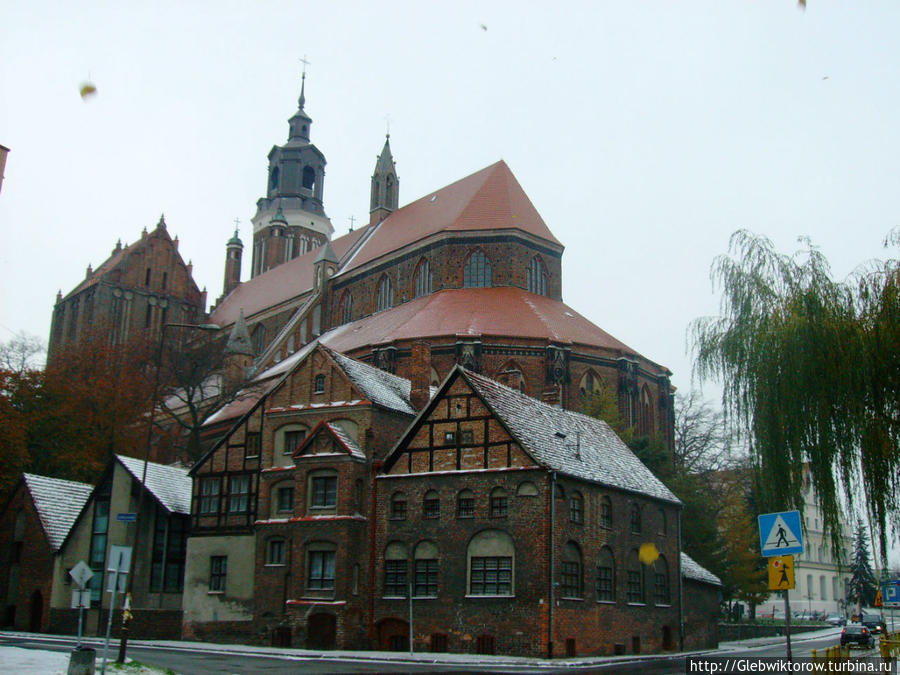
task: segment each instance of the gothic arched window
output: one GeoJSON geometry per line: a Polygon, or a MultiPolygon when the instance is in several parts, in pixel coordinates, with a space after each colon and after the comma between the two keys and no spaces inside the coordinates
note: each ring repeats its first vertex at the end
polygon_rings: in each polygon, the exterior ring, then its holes
{"type": "Polygon", "coordinates": [[[529,292],[546,296],[548,293],[548,276],[543,263],[539,256],[534,256],[530,262],[527,273],[527,284],[529,292]]]}
{"type": "Polygon", "coordinates": [[[353,300],[351,293],[349,291],[345,291],[340,302],[340,319],[341,323],[347,323],[352,320],[353,300]]]}
{"type": "Polygon", "coordinates": [[[302,187],[312,190],[315,184],[315,171],[311,166],[307,166],[303,168],[302,175],[302,187]]]}
{"type": "Polygon", "coordinates": [[[376,299],[376,311],[388,309],[393,306],[393,288],[389,278],[385,275],[383,275],[379,283],[378,292],[376,299]]]}
{"type": "Polygon", "coordinates": [[[432,293],[432,282],[429,261],[426,259],[422,259],[417,266],[415,273],[415,297],[420,297],[432,293]]]}
{"type": "Polygon", "coordinates": [[[464,287],[471,288],[492,287],[492,271],[490,261],[481,250],[477,250],[470,255],[465,264],[464,275],[464,287]]]}
{"type": "Polygon", "coordinates": [[[261,354],[265,346],[266,338],[266,330],[264,324],[257,324],[253,331],[251,339],[254,352],[257,355],[261,354]]]}

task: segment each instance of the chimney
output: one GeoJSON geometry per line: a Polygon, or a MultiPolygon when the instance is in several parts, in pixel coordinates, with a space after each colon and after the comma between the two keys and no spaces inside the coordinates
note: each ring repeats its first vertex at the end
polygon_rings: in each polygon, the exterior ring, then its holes
{"type": "Polygon", "coordinates": [[[412,346],[410,379],[411,383],[410,394],[410,403],[417,410],[422,410],[430,400],[431,349],[429,343],[422,341],[416,341],[412,346]]]}

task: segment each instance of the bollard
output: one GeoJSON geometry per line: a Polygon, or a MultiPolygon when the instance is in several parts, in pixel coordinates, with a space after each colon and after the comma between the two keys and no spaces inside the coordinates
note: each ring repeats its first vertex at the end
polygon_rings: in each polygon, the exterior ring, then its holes
{"type": "Polygon", "coordinates": [[[95,671],[96,650],[93,647],[81,646],[76,648],[71,652],[67,675],[94,675],[95,671]]]}

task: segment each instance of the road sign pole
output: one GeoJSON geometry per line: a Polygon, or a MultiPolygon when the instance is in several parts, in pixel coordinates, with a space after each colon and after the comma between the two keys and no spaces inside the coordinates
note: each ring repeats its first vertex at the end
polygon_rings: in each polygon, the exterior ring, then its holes
{"type": "Polygon", "coordinates": [[[108,614],[108,622],[104,646],[101,675],[106,675],[106,670],[107,660],[109,641],[110,641],[112,617],[115,605],[116,592],[118,585],[118,576],[119,572],[117,570],[112,572],[113,577],[112,592],[108,614]]]}
{"type": "Polygon", "coordinates": [[[81,648],[82,636],[82,627],[83,609],[83,605],[81,593],[83,591],[78,591],[79,595],[78,629],[77,648],[81,648]]]}
{"type": "Polygon", "coordinates": [[[790,620],[791,616],[790,612],[789,591],[785,589],[784,593],[785,607],[785,624],[786,646],[786,656],[789,663],[792,662],[792,656],[790,632],[790,620]]]}

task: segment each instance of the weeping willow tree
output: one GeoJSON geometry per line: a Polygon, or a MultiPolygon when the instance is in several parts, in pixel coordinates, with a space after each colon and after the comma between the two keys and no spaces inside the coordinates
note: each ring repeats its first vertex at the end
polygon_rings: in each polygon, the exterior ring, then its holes
{"type": "MultiPolygon", "coordinates": [[[[779,254],[767,239],[741,230],[731,236],[729,253],[714,260],[711,271],[714,286],[722,291],[721,316],[695,320],[690,328],[696,375],[702,380],[719,379],[723,385],[723,407],[732,431],[746,438],[761,479],[761,512],[803,508],[804,468],[806,463],[835,553],[843,550],[840,526],[842,495],[852,509],[855,495],[864,495],[864,507],[879,536],[881,559],[885,557],[887,530],[900,527],[900,332],[900,267],[897,260],[870,262],[842,283],[832,279],[827,259],[806,239],[802,250],[793,255],[779,254]]],[[[897,247],[900,231],[893,232],[884,245],[897,247]]]]}

